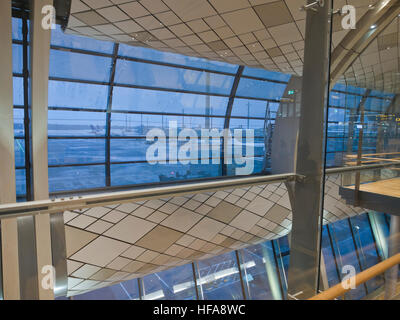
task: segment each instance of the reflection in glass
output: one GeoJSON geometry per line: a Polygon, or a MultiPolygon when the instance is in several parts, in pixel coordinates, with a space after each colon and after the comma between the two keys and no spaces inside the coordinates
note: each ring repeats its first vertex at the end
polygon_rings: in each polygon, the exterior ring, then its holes
{"type": "Polygon", "coordinates": [[[197,266],[197,283],[202,295],[205,300],[239,300],[244,298],[240,281],[239,272],[236,257],[234,252],[230,252],[222,255],[205,260],[198,261],[197,266]]]}
{"type": "Polygon", "coordinates": [[[188,264],[176,267],[172,269],[153,274],[146,276],[142,279],[143,291],[143,300],[195,300],[197,296],[196,295],[195,283],[193,277],[193,270],[191,264],[188,264]]]}

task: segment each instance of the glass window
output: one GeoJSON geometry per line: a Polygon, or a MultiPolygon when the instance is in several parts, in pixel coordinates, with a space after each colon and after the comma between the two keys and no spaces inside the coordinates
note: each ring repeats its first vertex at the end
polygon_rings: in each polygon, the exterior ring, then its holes
{"type": "Polygon", "coordinates": [[[12,20],[12,39],[15,40],[22,40],[23,37],[22,32],[22,19],[13,17],[12,20]]]}
{"type": "Polygon", "coordinates": [[[69,111],[59,110],[49,110],[48,115],[48,132],[49,136],[105,136],[106,113],[96,112],[69,111]]]}
{"type": "Polygon", "coordinates": [[[157,65],[138,62],[122,60],[118,60],[116,69],[115,82],[121,84],[143,86],[157,88],[165,88],[178,90],[182,90],[229,95],[231,90],[234,77],[223,75],[177,68],[157,65]]]}
{"type": "Polygon", "coordinates": [[[134,279],[125,282],[116,284],[111,286],[95,290],[78,295],[73,296],[73,300],[139,300],[139,295],[138,280],[134,279]]]}
{"type": "Polygon", "coordinates": [[[249,97],[265,99],[277,100],[281,99],[285,89],[287,85],[283,84],[265,81],[243,78],[241,78],[239,84],[238,89],[236,95],[240,97],[249,97]]]}
{"type": "Polygon", "coordinates": [[[23,82],[23,78],[21,77],[13,77],[13,100],[14,106],[23,106],[24,104],[24,92],[23,88],[24,88],[23,82]]]}
{"type": "Polygon", "coordinates": [[[281,299],[282,296],[279,279],[276,272],[276,266],[271,242],[266,242],[261,244],[249,247],[240,251],[242,262],[242,272],[248,299],[253,300],[268,300],[281,299]]]}
{"type": "Polygon", "coordinates": [[[267,79],[280,81],[287,82],[290,80],[291,76],[290,74],[285,74],[277,72],[269,71],[264,69],[258,68],[245,67],[243,73],[244,76],[249,76],[267,79]]]}
{"type": "MultiPolygon", "coordinates": [[[[357,273],[361,272],[360,267],[360,263],[357,257],[357,254],[350,228],[349,222],[346,218],[345,220],[341,220],[329,225],[330,231],[332,237],[333,245],[340,273],[342,278],[347,274],[342,272],[344,266],[352,266],[355,270],[356,274],[357,273]]],[[[356,300],[362,298],[366,293],[365,288],[362,284],[355,289],[351,290],[346,294],[347,298],[356,300]]]]}
{"type": "Polygon", "coordinates": [[[83,109],[94,109],[105,110],[107,106],[108,92],[108,86],[102,85],[81,83],[58,81],[53,81],[49,80],[49,86],[48,103],[50,107],[61,107],[83,109]]]}
{"type": "Polygon", "coordinates": [[[232,116],[241,117],[258,117],[264,119],[266,115],[267,108],[268,102],[264,101],[235,98],[234,101],[232,111],[232,116]]]}
{"type": "Polygon", "coordinates": [[[50,50],[50,58],[49,73],[50,77],[84,80],[90,80],[102,82],[107,82],[109,81],[111,65],[111,58],[77,53],[58,50],[50,50]]]}
{"type": "Polygon", "coordinates": [[[338,275],[339,270],[337,270],[336,261],[333,249],[331,245],[330,235],[329,234],[327,226],[324,226],[322,232],[322,242],[321,244],[322,248],[322,253],[324,258],[324,262],[326,273],[326,275],[328,279],[329,287],[331,287],[335,285],[340,282],[339,273],[338,275]]]}
{"type": "Polygon", "coordinates": [[[287,290],[287,281],[289,265],[290,253],[289,243],[288,240],[288,236],[284,236],[274,241],[275,248],[277,256],[279,273],[285,297],[287,290]]]}
{"type": "Polygon", "coordinates": [[[49,165],[81,164],[94,163],[105,163],[105,139],[72,139],[68,140],[64,139],[48,139],[48,149],[49,165]]]}
{"type": "Polygon", "coordinates": [[[130,137],[135,136],[145,136],[150,129],[159,129],[164,130],[166,136],[169,135],[169,128],[176,124],[178,130],[185,128],[190,128],[195,130],[199,133],[201,129],[208,128],[222,130],[224,123],[224,118],[202,117],[178,116],[158,115],[136,114],[126,114],[113,112],[111,118],[112,122],[111,127],[111,135],[116,136],[126,136],[130,137]]]}
{"type": "Polygon", "coordinates": [[[59,167],[49,167],[49,188],[50,192],[84,189],[96,188],[105,186],[105,165],[92,165],[90,166],[59,167]]]}
{"type": "Polygon", "coordinates": [[[119,49],[119,55],[127,57],[137,58],[160,62],[173,64],[204,69],[229,73],[236,73],[239,66],[217,61],[212,61],[207,59],[191,57],[178,54],[170,53],[165,52],[152,49],[126,45],[124,44],[120,44],[119,49]]]}
{"type": "Polygon", "coordinates": [[[239,300],[243,299],[243,294],[239,276],[239,271],[235,254],[234,252],[230,252],[205,260],[198,261],[198,274],[197,283],[202,293],[205,300],[239,300]]]}
{"type": "Polygon", "coordinates": [[[111,42],[101,41],[87,37],[71,35],[64,34],[59,25],[56,25],[56,29],[51,31],[51,45],[64,47],[76,49],[93,51],[111,54],[113,52],[113,48],[114,44],[111,42]]]}
{"type": "MultiPolygon", "coordinates": [[[[380,259],[372,232],[371,226],[368,219],[368,217],[365,213],[364,215],[356,216],[350,218],[351,223],[356,244],[358,248],[359,257],[363,270],[367,269],[379,263],[381,259],[380,259]]],[[[384,281],[384,277],[382,275],[369,280],[366,284],[369,292],[373,292],[383,285],[384,281]]]]}
{"type": "Polygon", "coordinates": [[[157,164],[152,165],[146,162],[147,163],[121,164],[111,164],[111,185],[126,185],[146,183],[168,182],[172,181],[221,176],[220,175],[220,164],[190,164],[184,166],[180,164],[165,164],[161,165],[157,164]]]}
{"type": "Polygon", "coordinates": [[[26,195],[26,170],[24,169],[16,169],[16,194],[17,196],[21,196],[26,195]]]}
{"type": "Polygon", "coordinates": [[[334,87],[333,86],[333,90],[343,91],[345,92],[352,93],[360,95],[362,95],[365,93],[366,89],[343,84],[341,83],[336,83],[334,87]]]}
{"type": "Polygon", "coordinates": [[[15,156],[15,166],[18,167],[25,167],[25,141],[22,139],[16,139],[14,140],[15,156]]]}
{"type": "Polygon", "coordinates": [[[14,116],[14,133],[15,137],[24,137],[25,133],[24,128],[24,109],[14,108],[13,112],[14,116]]]}
{"type": "Polygon", "coordinates": [[[200,95],[184,93],[168,92],[120,87],[114,87],[113,92],[113,99],[112,106],[113,110],[134,111],[148,112],[188,114],[211,115],[219,115],[224,117],[228,103],[228,98],[224,97],[200,95]]]}
{"type": "Polygon", "coordinates": [[[22,74],[23,70],[23,49],[22,45],[17,44],[13,44],[12,47],[12,51],[13,73],[22,74]]]}
{"type": "Polygon", "coordinates": [[[185,265],[181,266],[161,272],[145,276],[142,280],[143,288],[143,300],[196,300],[196,292],[192,266],[190,263],[185,265]]]}

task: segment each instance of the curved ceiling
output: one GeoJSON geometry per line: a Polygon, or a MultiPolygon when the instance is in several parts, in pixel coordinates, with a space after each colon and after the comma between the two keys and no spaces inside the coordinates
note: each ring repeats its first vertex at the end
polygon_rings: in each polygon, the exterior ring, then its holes
{"type": "MultiPolygon", "coordinates": [[[[139,1],[117,0],[72,0],[67,32],[84,35],[100,39],[127,43],[131,45],[151,47],[157,49],[232,63],[263,68],[270,70],[301,75],[304,51],[305,12],[299,10],[306,0],[185,0],[143,0],[139,1]]],[[[337,45],[349,31],[340,28],[340,19],[334,19],[333,45],[337,45]]],[[[368,5],[377,2],[372,0],[354,1],[358,19],[368,11],[368,5]]],[[[346,3],[343,1],[335,1],[338,8],[346,3]]]]}
{"type": "MultiPolygon", "coordinates": [[[[167,198],[74,210],[64,212],[64,219],[66,226],[66,243],[68,274],[68,296],[75,295],[171,268],[197,260],[205,259],[254,244],[281,237],[289,233],[292,223],[291,206],[287,189],[284,182],[250,187],[243,187],[213,192],[205,192],[167,198]]],[[[324,223],[332,222],[363,213],[365,209],[349,206],[339,195],[340,175],[327,176],[327,186],[325,190],[324,223]]]]}

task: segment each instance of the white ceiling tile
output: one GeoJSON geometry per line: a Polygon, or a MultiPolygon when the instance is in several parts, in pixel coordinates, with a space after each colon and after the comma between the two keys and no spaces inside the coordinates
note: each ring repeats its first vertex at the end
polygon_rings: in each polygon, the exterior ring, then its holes
{"type": "Polygon", "coordinates": [[[142,17],[148,15],[149,15],[149,13],[140,3],[135,1],[131,1],[131,2],[125,4],[119,5],[120,10],[121,9],[131,17],[133,18],[142,17]]]}
{"type": "Polygon", "coordinates": [[[256,14],[252,8],[248,8],[228,13],[223,14],[222,17],[236,34],[241,34],[259,30],[265,28],[261,21],[256,14]]]}
{"type": "Polygon", "coordinates": [[[155,227],[155,224],[151,222],[132,216],[128,216],[122,220],[117,224],[106,232],[105,235],[113,238],[128,242],[133,244],[153,228],[155,227]]]}
{"type": "Polygon", "coordinates": [[[104,267],[124,251],[130,246],[122,242],[101,236],[91,242],[72,256],[71,259],[95,265],[99,266],[104,267]]]}
{"type": "Polygon", "coordinates": [[[209,0],[209,1],[216,10],[220,13],[237,10],[239,9],[243,9],[251,6],[249,2],[246,0],[209,0]]]}
{"type": "Polygon", "coordinates": [[[168,7],[172,9],[184,22],[189,21],[205,17],[216,15],[217,13],[209,3],[205,0],[186,0],[183,2],[180,0],[164,0],[168,7]]]}
{"type": "Polygon", "coordinates": [[[115,22],[124,20],[129,19],[129,16],[126,14],[116,6],[111,6],[113,7],[110,7],[99,9],[96,11],[104,17],[111,22],[115,22]]]}
{"type": "Polygon", "coordinates": [[[288,24],[272,27],[268,30],[271,35],[274,39],[275,41],[278,45],[282,45],[302,40],[302,37],[295,23],[288,23],[288,24]]]}
{"type": "Polygon", "coordinates": [[[181,208],[177,210],[171,215],[161,223],[161,225],[166,226],[179,231],[185,232],[187,231],[202,218],[202,216],[198,214],[184,208],[181,208]]]}

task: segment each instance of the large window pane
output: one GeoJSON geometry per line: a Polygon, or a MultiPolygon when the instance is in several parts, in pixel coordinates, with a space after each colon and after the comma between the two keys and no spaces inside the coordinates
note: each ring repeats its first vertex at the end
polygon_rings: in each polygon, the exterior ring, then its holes
{"type": "Polygon", "coordinates": [[[25,165],[25,141],[22,139],[15,139],[14,147],[15,149],[15,163],[16,167],[24,167],[25,165]]]}
{"type": "Polygon", "coordinates": [[[267,109],[268,102],[265,101],[251,100],[236,98],[233,105],[232,112],[232,116],[243,117],[254,117],[265,118],[267,109]]]}
{"type": "Polygon", "coordinates": [[[168,270],[145,276],[142,281],[143,285],[143,300],[196,300],[196,291],[192,267],[191,263],[168,270]]]}
{"type": "Polygon", "coordinates": [[[22,45],[16,44],[14,44],[12,45],[13,73],[17,73],[22,74],[23,70],[23,56],[22,45]]]}
{"type": "Polygon", "coordinates": [[[265,81],[241,78],[238,88],[237,92],[237,96],[246,97],[250,97],[267,99],[276,100],[280,100],[282,96],[287,85],[286,84],[282,84],[265,81]]]}
{"type": "Polygon", "coordinates": [[[24,88],[23,82],[23,78],[21,77],[13,77],[13,102],[15,106],[23,106],[24,104],[24,92],[23,88],[24,88]]]}
{"type": "Polygon", "coordinates": [[[114,136],[145,136],[150,129],[163,129],[167,137],[169,134],[169,129],[175,122],[178,129],[187,128],[191,128],[200,132],[200,130],[205,128],[218,129],[222,129],[224,124],[224,118],[203,117],[177,116],[152,115],[140,114],[126,114],[113,112],[111,118],[112,122],[111,129],[111,134],[114,136]]]}
{"type": "Polygon", "coordinates": [[[276,267],[273,250],[271,242],[266,242],[259,245],[249,247],[240,251],[242,260],[242,265],[244,281],[248,297],[247,298],[251,300],[268,300],[281,299],[282,296],[279,278],[276,267]]]}
{"type": "Polygon", "coordinates": [[[120,87],[115,87],[113,93],[113,110],[123,110],[149,112],[166,113],[198,114],[201,115],[225,115],[226,109],[228,102],[228,98],[215,96],[210,96],[182,93],[157,91],[120,87]]]}
{"type": "Polygon", "coordinates": [[[123,60],[118,60],[117,64],[115,82],[122,84],[144,86],[158,88],[164,88],[212,93],[229,95],[231,90],[234,78],[230,76],[216,74],[164,66],[143,63],[123,60]]]}
{"type": "Polygon", "coordinates": [[[111,181],[112,185],[125,185],[145,183],[150,183],[174,181],[210,177],[216,177],[220,175],[220,165],[216,164],[190,164],[184,166],[180,164],[158,164],[152,165],[148,163],[137,163],[133,164],[111,164],[111,181]]]}
{"type": "Polygon", "coordinates": [[[72,139],[68,140],[62,139],[48,139],[48,147],[49,165],[81,164],[90,163],[105,163],[105,139],[72,139]]]}
{"type": "Polygon", "coordinates": [[[74,111],[49,110],[48,115],[48,132],[49,136],[105,136],[106,113],[74,111]]]}
{"type": "Polygon", "coordinates": [[[188,66],[210,70],[231,73],[236,73],[238,66],[222,62],[207,60],[207,59],[191,57],[178,54],[170,53],[165,52],[152,49],[132,46],[121,44],[119,48],[119,55],[128,57],[145,59],[147,60],[180,65],[184,66],[188,66]]]}
{"type": "MultiPolygon", "coordinates": [[[[377,249],[373,235],[371,226],[368,220],[368,217],[365,213],[364,215],[352,217],[350,219],[353,230],[355,241],[357,245],[360,260],[363,270],[367,269],[375,265],[380,262],[380,258],[378,254],[377,249]]],[[[372,292],[382,286],[384,282],[383,276],[378,276],[368,281],[366,284],[369,292],[372,292]]]]}
{"type": "Polygon", "coordinates": [[[25,135],[24,124],[24,109],[14,108],[13,112],[14,116],[14,133],[15,137],[22,137],[25,135]]]}
{"type": "Polygon", "coordinates": [[[91,84],[70,82],[58,81],[49,81],[49,88],[48,103],[50,107],[84,108],[104,110],[107,106],[108,86],[91,84]]]}
{"type": "Polygon", "coordinates": [[[85,294],[76,295],[72,298],[75,300],[139,300],[139,291],[137,278],[132,280],[99,289],[84,293],[85,294]]]}
{"type": "Polygon", "coordinates": [[[291,75],[277,72],[269,71],[264,69],[258,68],[245,67],[243,74],[245,76],[250,76],[267,79],[288,82],[290,79],[291,75]]]}
{"type": "Polygon", "coordinates": [[[105,185],[105,166],[101,165],[94,165],[90,166],[61,167],[49,167],[49,188],[50,192],[63,191],[104,187],[105,185]]]}
{"type": "Polygon", "coordinates": [[[16,195],[19,196],[26,195],[26,170],[24,169],[17,169],[16,172],[16,195]]]}
{"type": "MultiPolygon", "coordinates": [[[[357,273],[361,272],[360,265],[357,255],[356,249],[354,245],[354,239],[353,239],[348,220],[341,220],[334,223],[329,226],[339,270],[342,277],[346,275],[345,273],[342,273],[343,267],[348,265],[353,267],[357,273]]],[[[359,299],[366,295],[365,287],[362,284],[355,289],[351,290],[347,293],[347,297],[351,299],[359,299]]]]}
{"type": "Polygon", "coordinates": [[[113,50],[113,43],[111,42],[101,41],[87,37],[68,35],[64,34],[59,25],[56,25],[56,30],[52,30],[51,35],[51,45],[53,45],[70,48],[77,49],[93,51],[112,54],[113,50]]]}
{"type": "Polygon", "coordinates": [[[198,289],[202,291],[205,300],[240,300],[244,298],[239,276],[239,271],[235,254],[235,252],[230,252],[225,254],[205,260],[198,261],[198,276],[197,283],[200,288],[198,289]]]}
{"type": "Polygon", "coordinates": [[[57,50],[50,50],[50,60],[49,73],[51,77],[56,77],[72,79],[86,80],[90,80],[104,82],[108,82],[110,77],[111,58],[97,56],[57,50]]]}

